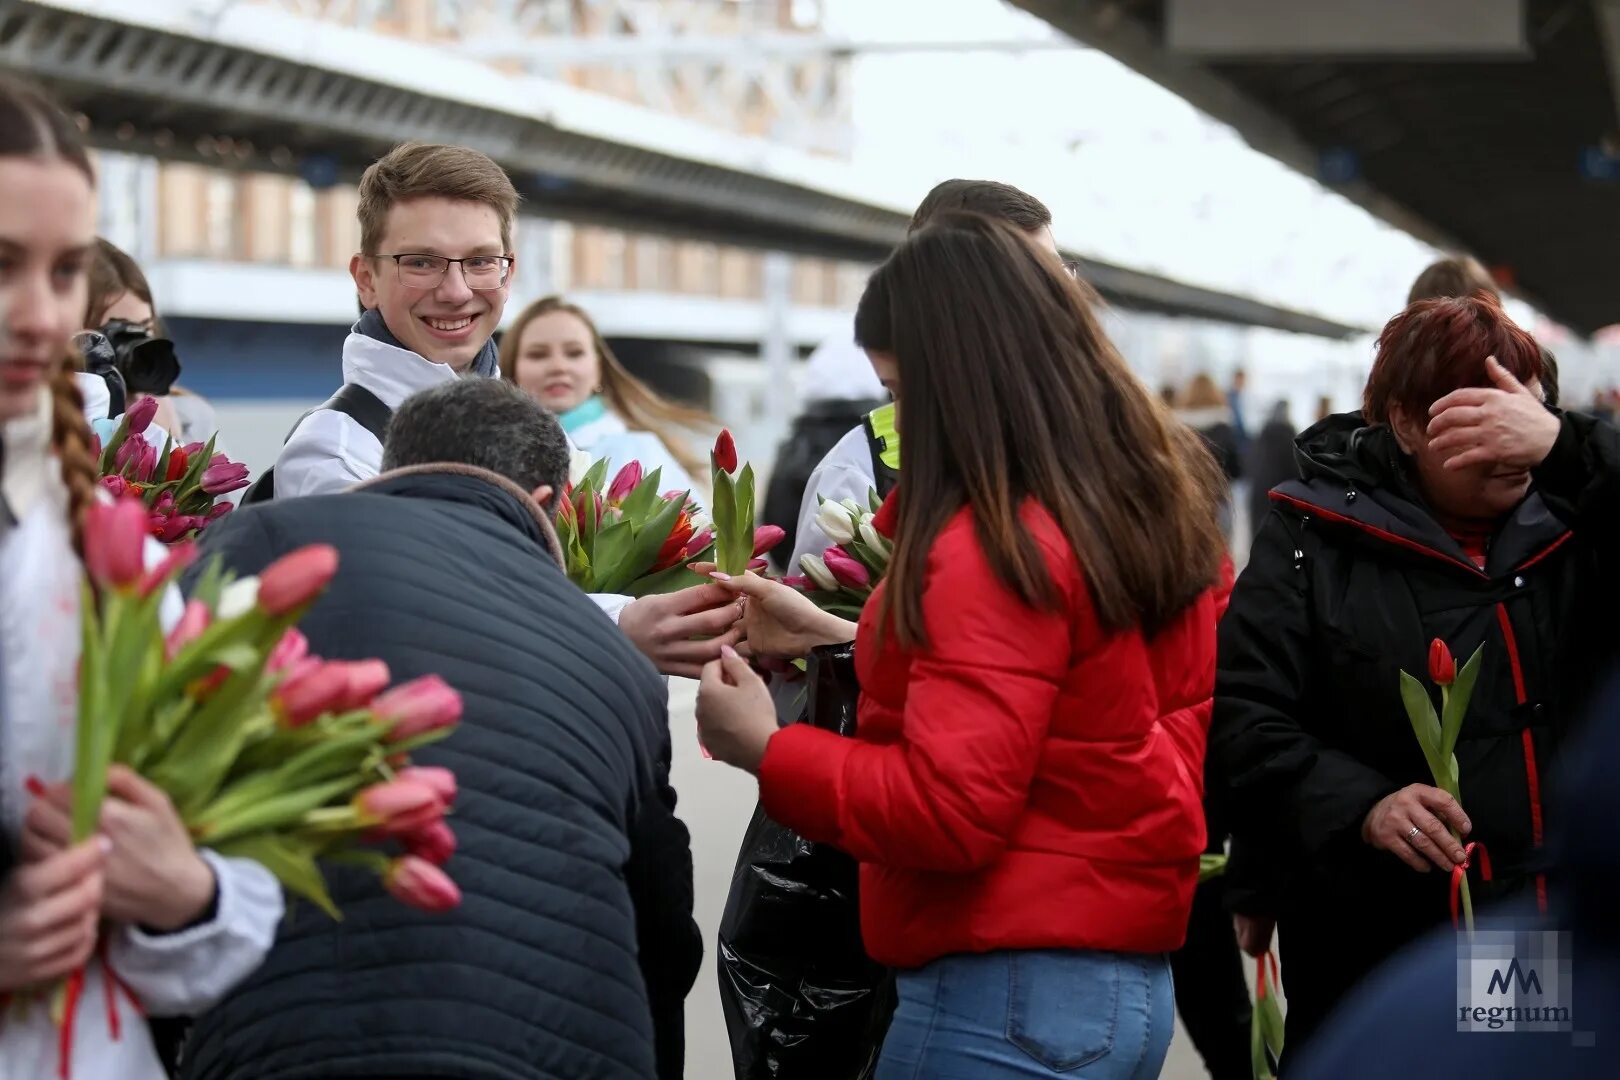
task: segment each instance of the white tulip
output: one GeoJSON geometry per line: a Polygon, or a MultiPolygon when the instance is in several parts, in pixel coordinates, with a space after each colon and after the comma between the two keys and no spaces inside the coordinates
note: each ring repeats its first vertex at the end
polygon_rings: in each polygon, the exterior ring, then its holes
{"type": "Polygon", "coordinates": [[[855,535],[855,528],[845,508],[841,504],[829,501],[822,505],[816,517],[816,525],[836,544],[843,544],[852,541],[855,535]]]}
{"type": "Polygon", "coordinates": [[[836,591],[840,589],[840,584],[828,568],[821,556],[807,554],[801,558],[800,564],[806,575],[810,577],[818,588],[829,591],[836,591]]]}
{"type": "Polygon", "coordinates": [[[860,539],[876,561],[882,566],[886,566],[891,558],[890,543],[878,533],[869,518],[862,521],[859,527],[860,539]]]}
{"type": "Polygon", "coordinates": [[[584,451],[575,450],[570,452],[569,481],[570,486],[578,486],[583,480],[593,464],[592,456],[584,451]]]}
{"type": "Polygon", "coordinates": [[[234,619],[249,612],[257,605],[260,579],[256,576],[248,576],[233,581],[222,590],[215,617],[221,620],[234,619]]]}

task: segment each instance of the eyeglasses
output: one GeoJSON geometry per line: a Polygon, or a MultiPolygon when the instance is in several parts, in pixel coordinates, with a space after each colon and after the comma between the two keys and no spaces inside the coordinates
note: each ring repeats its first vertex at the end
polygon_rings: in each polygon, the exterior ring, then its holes
{"type": "Polygon", "coordinates": [[[451,264],[460,264],[463,279],[470,289],[484,291],[499,289],[507,283],[515,259],[508,256],[475,256],[459,259],[419,253],[401,253],[390,255],[375,255],[371,257],[387,257],[395,262],[400,283],[410,288],[425,289],[436,288],[443,280],[451,264]]]}

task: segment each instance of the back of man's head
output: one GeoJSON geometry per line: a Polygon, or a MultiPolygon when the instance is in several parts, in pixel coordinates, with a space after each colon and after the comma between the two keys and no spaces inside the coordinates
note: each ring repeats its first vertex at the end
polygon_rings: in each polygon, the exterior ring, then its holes
{"type": "Polygon", "coordinates": [[[953,211],[966,211],[1006,221],[1025,233],[1034,233],[1050,227],[1053,219],[1050,210],[1037,198],[1013,186],[995,181],[952,179],[940,183],[928,193],[913,215],[908,231],[914,232],[924,227],[940,214],[953,211]]]}
{"type": "Polygon", "coordinates": [[[433,197],[480,203],[491,207],[499,218],[502,240],[508,251],[512,250],[512,230],[519,197],[506,172],[494,160],[478,150],[454,145],[408,142],[398,146],[366,169],[359,184],[357,209],[363,253],[376,253],[386,230],[389,211],[399,202],[416,198],[433,197]]]}
{"type": "Polygon", "coordinates": [[[384,471],[418,465],[450,463],[474,466],[494,472],[532,493],[544,485],[559,494],[567,483],[571,450],[559,421],[513,384],[497,379],[459,379],[413,395],[395,411],[387,430],[382,467],[384,471]]]}
{"type": "Polygon", "coordinates": [[[1408,305],[1423,300],[1457,298],[1465,298],[1483,290],[1500,302],[1500,293],[1490,274],[1481,263],[1468,255],[1444,258],[1428,266],[1414,282],[1407,299],[1408,305]]]}

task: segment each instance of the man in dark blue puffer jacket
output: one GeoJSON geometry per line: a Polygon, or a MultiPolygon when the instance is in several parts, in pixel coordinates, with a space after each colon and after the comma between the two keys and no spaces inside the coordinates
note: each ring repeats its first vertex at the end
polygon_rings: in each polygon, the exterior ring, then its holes
{"type": "Polygon", "coordinates": [[[415,755],[419,763],[451,767],[461,783],[452,824],[460,846],[446,868],[464,892],[461,906],[443,915],[420,913],[390,898],[371,874],[334,867],[327,872],[342,923],[302,904],[292,912],[263,968],[197,1023],[182,1057],[187,1080],[303,1080],[370,1077],[487,1080],[667,1080],[682,1074],[682,1004],[701,960],[701,938],[692,919],[692,868],[688,832],[674,817],[665,688],[649,662],[559,569],[560,551],[546,508],[566,480],[568,453],[560,426],[515,388],[495,380],[468,380],[437,387],[405,402],[392,421],[382,475],[355,492],[274,502],[241,511],[211,527],[204,551],[246,575],[305,543],[330,543],[340,551],[339,576],[301,624],[315,652],[331,658],[381,658],[398,682],[437,672],[464,696],[464,721],[447,740],[415,755]]]}

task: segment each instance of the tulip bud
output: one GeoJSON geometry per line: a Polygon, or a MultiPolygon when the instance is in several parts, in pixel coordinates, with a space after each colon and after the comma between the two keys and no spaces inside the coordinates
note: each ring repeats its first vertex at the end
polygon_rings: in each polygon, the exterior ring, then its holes
{"type": "Polygon", "coordinates": [[[382,723],[390,727],[388,740],[394,742],[405,740],[436,729],[453,726],[461,719],[462,703],[460,695],[437,675],[428,675],[393,688],[378,696],[372,703],[372,711],[382,723]]]}
{"type": "Polygon", "coordinates": [[[154,479],[159,457],[159,453],[156,447],[143,438],[138,441],[139,452],[136,459],[135,478],[144,482],[150,482],[154,479]]]}
{"type": "Polygon", "coordinates": [[[295,627],[287,630],[283,635],[269,655],[266,662],[266,671],[276,673],[290,670],[296,664],[308,656],[309,646],[307,638],[295,627]]]}
{"type": "Polygon", "coordinates": [[[880,566],[886,566],[891,557],[891,544],[879,534],[869,518],[861,523],[859,527],[859,538],[865,547],[880,566]]]}
{"type": "Polygon", "coordinates": [[[712,528],[706,528],[691,537],[684,549],[688,553],[688,558],[694,557],[708,548],[714,541],[714,532],[712,528]]]}
{"type": "Polygon", "coordinates": [[[247,486],[250,482],[248,469],[245,464],[227,462],[211,464],[203,471],[200,482],[200,487],[205,494],[216,496],[225,494],[247,486]]]}
{"type": "Polygon", "coordinates": [[[235,507],[232,503],[222,501],[214,505],[208,512],[206,516],[205,521],[210,523],[220,518],[233,511],[235,507]]]}
{"type": "Polygon", "coordinates": [[[828,591],[837,591],[840,587],[837,578],[833,575],[822,557],[808,554],[801,558],[801,567],[817,589],[828,591]]]}
{"type": "Polygon", "coordinates": [[[728,428],[720,433],[714,446],[713,455],[715,466],[725,473],[734,473],[738,467],[738,457],[734,439],[728,428]]]}
{"type": "Polygon", "coordinates": [[[119,447],[114,456],[114,470],[121,475],[127,472],[134,474],[138,472],[141,450],[145,445],[144,438],[132,435],[119,447]]]}
{"type": "Polygon", "coordinates": [[[746,570],[758,573],[767,570],[769,565],[768,560],[761,558],[750,559],[747,565],[746,570]]]}
{"type": "Polygon", "coordinates": [[[223,588],[216,609],[216,617],[223,620],[235,619],[253,610],[257,605],[260,580],[257,576],[250,576],[233,580],[223,588]]]}
{"type": "Polygon", "coordinates": [[[461,893],[452,880],[440,869],[419,856],[405,855],[393,861],[384,877],[384,883],[389,893],[402,902],[417,909],[434,913],[446,911],[458,906],[461,900],[461,893]]]}
{"type": "Polygon", "coordinates": [[[633,460],[621,468],[610,484],[607,494],[608,503],[616,505],[623,502],[641,482],[643,477],[643,471],[641,463],[633,460]]]}
{"type": "Polygon", "coordinates": [[[116,499],[128,493],[130,485],[119,475],[107,475],[100,478],[100,486],[116,499]]]}
{"type": "Polygon", "coordinates": [[[341,711],[350,711],[368,706],[375,696],[388,686],[391,677],[387,664],[377,658],[341,664],[349,676],[348,691],[341,704],[341,711]]]}
{"type": "Polygon", "coordinates": [[[850,543],[855,537],[855,529],[849,515],[841,504],[829,501],[822,504],[817,513],[815,523],[827,537],[836,544],[850,543]]]}
{"type": "Polygon", "coordinates": [[[132,440],[143,434],[150,426],[158,410],[159,403],[155,397],[145,396],[128,407],[125,418],[128,426],[128,434],[132,440]]]}
{"type": "Polygon", "coordinates": [[[430,823],[421,829],[400,838],[409,853],[437,866],[443,866],[455,852],[458,843],[454,832],[442,819],[430,823]]]}
{"type": "Polygon", "coordinates": [[[375,826],[383,834],[396,836],[415,831],[443,818],[445,806],[433,789],[424,783],[401,779],[396,779],[365,788],[354,796],[352,803],[363,826],[375,826]]]}
{"type": "Polygon", "coordinates": [[[135,586],[142,578],[144,567],[143,552],[148,533],[147,510],[140,500],[125,496],[109,504],[94,499],[86,508],[84,527],[84,562],[93,582],[104,588],[123,589],[135,586]]]}
{"type": "Polygon", "coordinates": [[[870,575],[866,567],[838,546],[827,550],[823,556],[826,566],[833,576],[841,585],[854,589],[863,589],[870,586],[870,575]]]}
{"type": "Polygon", "coordinates": [[[778,526],[772,525],[764,525],[755,529],[753,555],[757,557],[764,555],[783,541],[786,536],[785,530],[778,526]]]}
{"type": "Polygon", "coordinates": [[[1456,667],[1454,659],[1445,641],[1437,638],[1431,642],[1428,661],[1430,679],[1439,686],[1451,686],[1456,678],[1456,667]]]}
{"type": "Polygon", "coordinates": [[[190,458],[200,453],[206,448],[206,444],[200,441],[185,444],[181,449],[190,458]]]}
{"type": "Polygon", "coordinates": [[[457,779],[453,771],[447,768],[436,766],[409,766],[398,771],[396,779],[420,783],[432,789],[446,807],[454,804],[458,791],[457,779]]]}
{"type": "Polygon", "coordinates": [[[334,547],[324,544],[314,544],[299,549],[279,559],[264,570],[259,577],[258,606],[265,613],[274,616],[286,614],[311,603],[327,586],[337,571],[338,553],[334,547]]]}
{"type": "Polygon", "coordinates": [[[184,450],[176,448],[170,450],[165,477],[165,482],[175,482],[183,478],[189,467],[188,456],[184,450]]]}
{"type": "Polygon", "coordinates": [[[211,613],[205,604],[197,600],[189,600],[185,606],[180,620],[166,638],[165,645],[165,656],[172,661],[179,651],[202,634],[207,628],[211,620],[211,613]]]}
{"type": "Polygon", "coordinates": [[[795,590],[808,592],[814,589],[814,583],[809,576],[786,576],[781,579],[782,584],[795,590]]]}
{"type": "Polygon", "coordinates": [[[270,703],[282,726],[289,728],[301,727],[323,715],[344,711],[344,705],[350,691],[350,673],[344,663],[323,663],[306,672],[291,675],[270,693],[270,703]]]}

